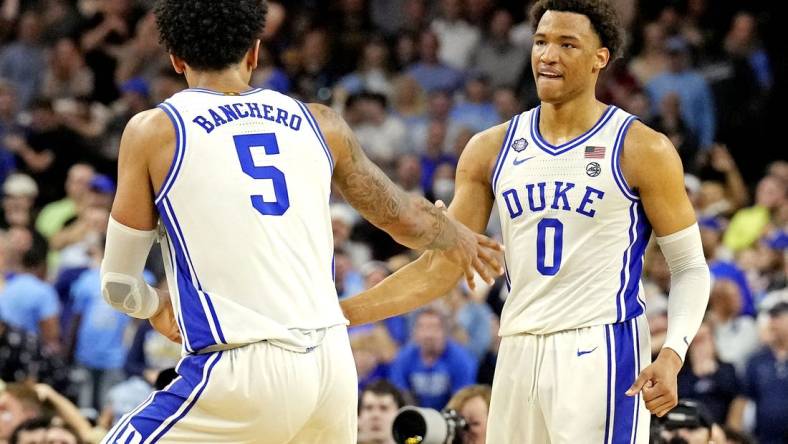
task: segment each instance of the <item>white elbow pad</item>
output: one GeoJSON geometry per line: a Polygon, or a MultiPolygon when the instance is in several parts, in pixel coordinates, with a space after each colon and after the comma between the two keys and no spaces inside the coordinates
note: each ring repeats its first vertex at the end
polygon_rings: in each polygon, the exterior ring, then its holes
{"type": "Polygon", "coordinates": [[[155,314],[159,306],[159,300],[157,292],[145,282],[142,276],[146,260],[151,247],[156,238],[156,230],[143,231],[124,226],[110,217],[107,232],[105,254],[101,268],[101,290],[104,300],[115,309],[136,318],[146,319],[155,314]]]}
{"type": "Polygon", "coordinates": [[[664,237],[658,237],[657,241],[665,258],[671,273],[671,283],[668,302],[668,329],[664,346],[673,349],[683,360],[690,342],[694,337],[703,319],[709,298],[710,288],[710,276],[703,252],[699,229],[696,223],[689,227],[680,231],[664,237]]]}

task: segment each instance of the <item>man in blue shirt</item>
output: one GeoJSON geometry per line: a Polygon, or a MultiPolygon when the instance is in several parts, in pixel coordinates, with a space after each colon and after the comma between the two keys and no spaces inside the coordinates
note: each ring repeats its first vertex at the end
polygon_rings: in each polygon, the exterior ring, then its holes
{"type": "Polygon", "coordinates": [[[44,280],[46,269],[47,245],[33,236],[32,245],[24,255],[22,259],[23,272],[14,276],[6,282],[5,288],[0,293],[0,319],[10,325],[40,336],[44,346],[48,351],[55,352],[60,349],[60,330],[58,320],[60,309],[57,294],[53,287],[44,280]]]}
{"type": "Polygon", "coordinates": [[[679,94],[682,118],[693,133],[697,135],[702,149],[709,148],[714,141],[716,128],[715,111],[712,93],[706,80],[696,71],[689,69],[689,44],[681,37],[673,37],[666,42],[666,47],[670,56],[670,70],[653,78],[645,86],[651,103],[653,112],[657,113],[664,97],[671,93],[679,94]]]}
{"type": "Polygon", "coordinates": [[[74,324],[77,328],[75,360],[82,367],[80,372],[85,379],[80,392],[79,403],[81,407],[92,407],[99,411],[109,389],[124,379],[123,368],[127,351],[123,341],[125,331],[130,321],[128,316],[115,310],[105,302],[101,294],[100,275],[100,265],[103,254],[103,247],[97,243],[91,246],[92,267],[82,273],[71,288],[71,302],[74,315],[74,324]]]}
{"type": "Polygon", "coordinates": [[[414,64],[408,69],[407,74],[414,78],[424,90],[428,93],[440,90],[446,91],[452,93],[458,90],[463,86],[464,80],[463,72],[443,64],[438,59],[439,42],[436,35],[430,31],[425,31],[420,35],[419,45],[420,61],[414,64]]]}
{"type": "Polygon", "coordinates": [[[769,310],[769,325],[771,336],[770,344],[759,352],[753,355],[748,362],[744,382],[744,398],[737,399],[731,408],[733,411],[731,415],[735,423],[740,423],[745,405],[748,399],[754,402],[756,406],[756,426],[754,431],[759,443],[764,444],[778,444],[788,442],[788,382],[788,301],[780,301],[769,310]]]}
{"type": "Polygon", "coordinates": [[[420,406],[438,409],[443,409],[453,393],[463,387],[474,383],[476,374],[475,360],[463,347],[448,338],[448,321],[442,313],[432,308],[427,308],[417,314],[413,334],[413,343],[403,348],[390,367],[390,380],[401,389],[410,391],[416,398],[420,406]]]}

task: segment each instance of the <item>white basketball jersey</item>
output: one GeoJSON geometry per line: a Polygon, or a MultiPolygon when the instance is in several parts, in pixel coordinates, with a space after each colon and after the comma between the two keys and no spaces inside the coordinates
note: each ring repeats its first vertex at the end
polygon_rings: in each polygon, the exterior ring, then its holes
{"type": "Polygon", "coordinates": [[[506,280],[510,290],[501,318],[501,335],[512,335],[520,333],[545,334],[595,325],[616,323],[636,317],[644,311],[641,277],[643,255],[651,230],[638,196],[626,183],[619,164],[620,155],[626,133],[635,117],[611,105],[592,128],[582,135],[560,146],[552,146],[540,136],[538,127],[540,108],[532,109],[512,119],[492,177],[493,192],[497,200],[506,250],[506,280]]]}
{"type": "Polygon", "coordinates": [[[166,234],[161,240],[170,291],[187,353],[246,344],[264,340],[275,340],[296,346],[310,346],[298,330],[312,330],[346,323],[339,306],[333,279],[333,242],[329,211],[329,201],[333,160],[314,119],[302,103],[273,91],[257,89],[234,95],[193,88],[179,92],[159,106],[171,119],[176,131],[176,148],[172,166],[155,200],[166,234]]]}

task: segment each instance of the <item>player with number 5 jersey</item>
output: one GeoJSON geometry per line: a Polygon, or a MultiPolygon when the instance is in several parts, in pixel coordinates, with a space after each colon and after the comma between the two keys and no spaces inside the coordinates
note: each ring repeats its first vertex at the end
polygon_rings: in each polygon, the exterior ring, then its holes
{"type": "Polygon", "coordinates": [[[109,443],[354,443],[356,434],[357,379],[346,327],[333,280],[333,244],[329,205],[332,184],[361,215],[410,248],[434,251],[468,276],[478,271],[490,280],[503,269],[493,255],[500,245],[447,217],[441,209],[396,187],[365,155],[346,123],[332,110],[322,105],[308,104],[276,92],[248,86],[257,62],[267,4],[262,0],[159,0],[155,9],[158,30],[176,71],[184,76],[189,87],[164,101],[156,108],[139,114],[129,121],[120,143],[118,191],[112,209],[101,276],[102,293],[108,304],[136,318],[149,319],[155,329],[183,345],[183,358],[177,366],[178,378],[121,419],[103,441],[109,443]],[[141,277],[151,244],[160,241],[166,267],[168,291],[153,289],[141,277]]]}

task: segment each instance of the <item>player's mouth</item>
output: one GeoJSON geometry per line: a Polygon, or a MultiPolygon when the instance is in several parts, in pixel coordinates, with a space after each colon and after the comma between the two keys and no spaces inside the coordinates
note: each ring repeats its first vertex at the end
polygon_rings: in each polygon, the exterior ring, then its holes
{"type": "Polygon", "coordinates": [[[554,80],[563,79],[563,75],[557,72],[553,71],[543,70],[541,70],[537,72],[539,78],[542,79],[541,78],[549,80],[554,80]]]}

